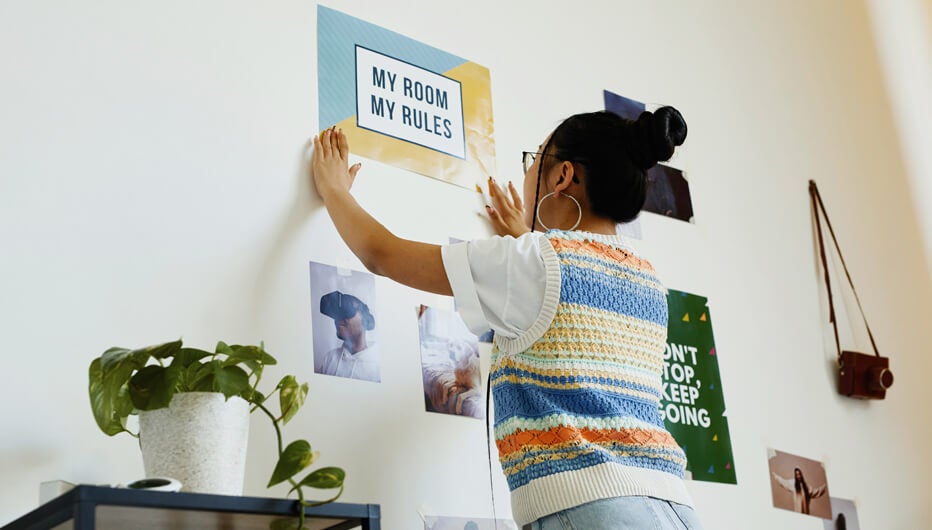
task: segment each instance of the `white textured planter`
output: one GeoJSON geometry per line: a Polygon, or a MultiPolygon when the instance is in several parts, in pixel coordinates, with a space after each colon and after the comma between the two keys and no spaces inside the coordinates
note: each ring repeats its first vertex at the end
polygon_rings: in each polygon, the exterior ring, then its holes
{"type": "Polygon", "coordinates": [[[175,478],[182,483],[182,491],[234,495],[241,495],[243,490],[249,421],[249,404],[238,396],[227,400],[220,393],[192,392],[176,394],[168,408],[139,412],[140,444],[146,476],[175,478]]]}

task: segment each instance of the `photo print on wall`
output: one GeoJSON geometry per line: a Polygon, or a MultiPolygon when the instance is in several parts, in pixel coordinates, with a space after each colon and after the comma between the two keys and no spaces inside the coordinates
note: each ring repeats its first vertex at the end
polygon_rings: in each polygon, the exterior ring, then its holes
{"type": "Polygon", "coordinates": [[[825,519],[832,519],[832,509],[825,468],[821,462],[768,448],[768,456],[773,502],[774,507],[825,519]]]}
{"type": "MultiPolygon", "coordinates": [[[[667,163],[659,163],[647,171],[648,187],[646,200],[643,210],[689,222],[693,222],[694,212],[688,182],[683,171],[673,167],[667,163]]],[[[650,110],[646,104],[603,90],[605,109],[629,120],[637,120],[640,114],[646,110],[650,110]]]]}
{"type": "Polygon", "coordinates": [[[310,272],[314,367],[314,373],[367,381],[380,382],[381,359],[377,339],[377,321],[372,309],[375,304],[375,284],[374,275],[310,261],[310,272]]]}
{"type": "Polygon", "coordinates": [[[471,190],[496,173],[489,69],[482,66],[373,24],[323,6],[318,6],[318,36],[319,128],[324,129],[333,126],[343,129],[355,154],[457,185],[471,190]]]}
{"type": "Polygon", "coordinates": [[[711,316],[705,297],[669,289],[667,298],[669,311],[667,347],[664,360],[661,413],[667,428],[687,455],[687,471],[693,480],[735,484],[737,482],[724,396],[712,329],[711,316]]]}
{"type": "Polygon", "coordinates": [[[477,337],[468,330],[458,313],[420,305],[417,310],[425,405],[426,411],[484,419],[484,395],[481,383],[480,366],[477,337]]]}
{"type": "Polygon", "coordinates": [[[437,516],[424,516],[424,530],[518,530],[516,524],[510,520],[482,518],[449,517],[437,516]]]}
{"type": "Polygon", "coordinates": [[[860,530],[856,506],[852,500],[831,497],[830,499],[832,510],[832,519],[824,521],[824,530],[860,530]]]}

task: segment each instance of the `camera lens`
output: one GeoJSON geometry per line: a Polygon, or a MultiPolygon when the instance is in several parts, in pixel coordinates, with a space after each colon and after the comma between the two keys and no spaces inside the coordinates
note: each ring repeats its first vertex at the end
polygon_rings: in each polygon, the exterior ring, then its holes
{"type": "Polygon", "coordinates": [[[892,373],[888,368],[876,367],[869,370],[869,388],[873,391],[883,391],[889,388],[893,384],[894,378],[892,373]]]}

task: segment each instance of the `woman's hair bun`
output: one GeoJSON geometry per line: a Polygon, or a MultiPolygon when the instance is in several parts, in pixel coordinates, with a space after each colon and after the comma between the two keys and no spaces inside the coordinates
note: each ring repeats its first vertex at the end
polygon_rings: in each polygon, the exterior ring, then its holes
{"type": "Polygon", "coordinates": [[[683,144],[687,135],[687,125],[681,113],[673,107],[664,106],[654,112],[646,111],[641,114],[636,121],[631,124],[632,130],[630,150],[629,154],[636,165],[645,170],[651,168],[659,161],[665,161],[671,158],[676,147],[683,144]]]}

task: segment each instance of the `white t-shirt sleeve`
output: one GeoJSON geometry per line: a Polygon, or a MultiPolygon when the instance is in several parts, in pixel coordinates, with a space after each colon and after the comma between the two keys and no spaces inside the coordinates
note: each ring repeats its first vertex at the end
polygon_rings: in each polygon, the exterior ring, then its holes
{"type": "Polygon", "coordinates": [[[541,233],[529,233],[517,238],[509,237],[496,237],[444,246],[442,250],[443,263],[453,291],[458,311],[472,333],[481,334],[491,328],[496,333],[496,341],[501,351],[516,352],[525,349],[540,337],[549,326],[554,316],[559,295],[560,270],[556,255],[549,241],[541,233]]]}

